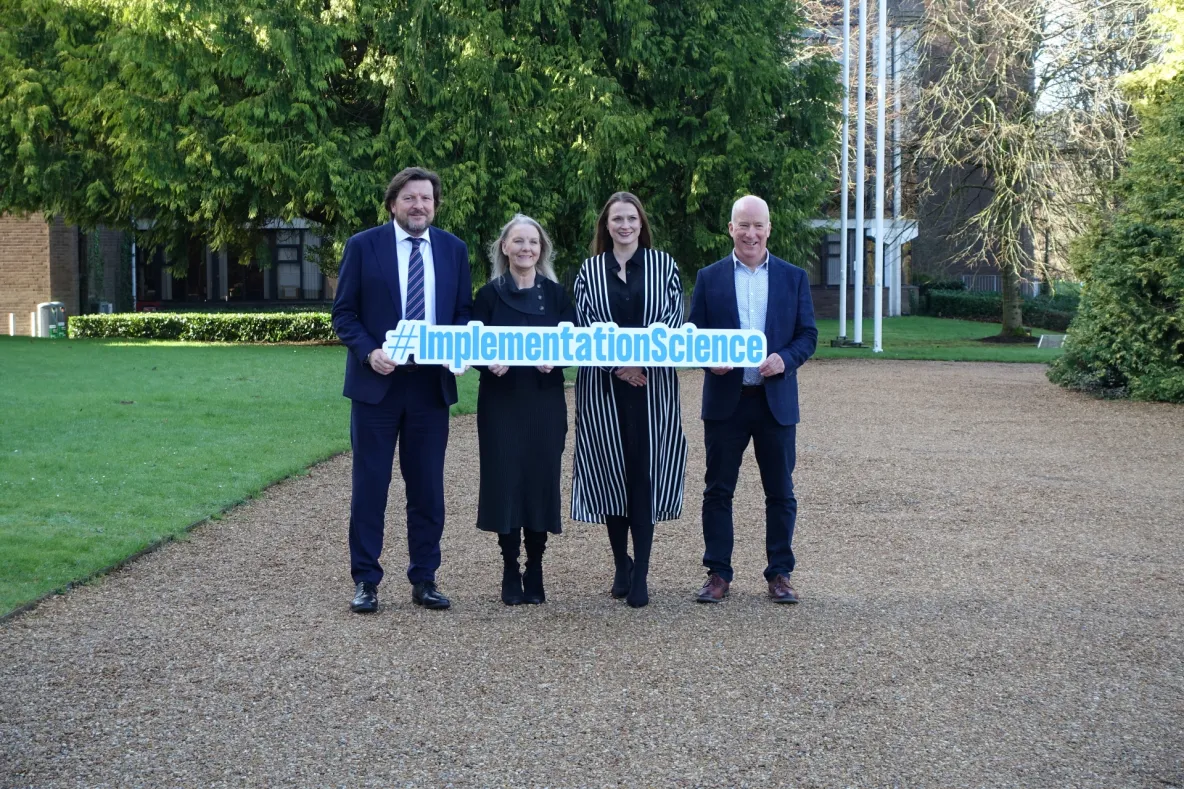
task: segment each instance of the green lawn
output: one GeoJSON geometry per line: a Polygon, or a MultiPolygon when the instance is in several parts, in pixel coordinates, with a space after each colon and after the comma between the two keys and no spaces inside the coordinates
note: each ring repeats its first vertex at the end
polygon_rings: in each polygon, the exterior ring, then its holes
{"type": "MultiPolygon", "coordinates": [[[[107,567],[166,537],[178,535],[193,523],[221,512],[277,481],[348,448],[348,401],[341,396],[345,349],[331,346],[246,346],[103,340],[40,340],[0,337],[0,401],[5,403],[0,432],[0,614],[107,567]]],[[[471,373],[460,378],[461,401],[454,411],[475,411],[477,376],[471,373]]]]}
{"type": "Polygon", "coordinates": [[[268,485],[348,448],[348,402],[340,395],[344,350],[339,347],[225,346],[86,340],[36,340],[0,337],[0,397],[6,403],[0,433],[0,591],[0,613],[102,569],[199,520],[227,509],[268,485]]]}
{"type": "MultiPolygon", "coordinates": [[[[40,340],[0,337],[0,397],[5,406],[0,425],[0,614],[103,569],[164,538],[183,533],[188,525],[219,513],[277,481],[348,448],[348,402],[341,394],[345,349],[334,346],[291,346],[225,345],[103,340],[40,340]]],[[[1054,358],[1060,351],[981,344],[976,339],[997,332],[996,325],[928,318],[897,318],[884,320],[884,352],[873,358],[1041,362],[1054,358]]],[[[832,349],[826,344],[837,334],[837,321],[821,321],[818,358],[874,357],[869,349],[832,349]]],[[[478,377],[473,371],[459,378],[460,400],[453,413],[474,412],[478,377]]],[[[865,341],[871,342],[871,321],[865,323],[865,341]]]]}
{"type": "MultiPolygon", "coordinates": [[[[1038,349],[1033,345],[1005,345],[979,342],[981,338],[999,334],[1000,324],[996,324],[938,318],[905,316],[883,319],[882,353],[872,353],[873,325],[872,319],[865,319],[863,327],[863,348],[831,348],[829,342],[838,336],[838,320],[818,320],[819,340],[815,358],[868,358],[953,361],[1028,362],[1048,363],[1062,354],[1062,349],[1038,349]]],[[[854,337],[854,324],[849,319],[847,329],[848,340],[854,337]]],[[[1056,333],[1033,328],[1032,334],[1056,333]]]]}

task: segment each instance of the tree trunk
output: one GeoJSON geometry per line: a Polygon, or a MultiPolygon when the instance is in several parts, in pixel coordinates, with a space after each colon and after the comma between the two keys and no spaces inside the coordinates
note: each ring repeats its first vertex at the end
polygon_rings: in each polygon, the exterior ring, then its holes
{"type": "Polygon", "coordinates": [[[1020,292],[1020,278],[1017,272],[1010,266],[1005,265],[1001,269],[1002,297],[1002,321],[1001,336],[1023,336],[1022,299],[1020,292]]]}

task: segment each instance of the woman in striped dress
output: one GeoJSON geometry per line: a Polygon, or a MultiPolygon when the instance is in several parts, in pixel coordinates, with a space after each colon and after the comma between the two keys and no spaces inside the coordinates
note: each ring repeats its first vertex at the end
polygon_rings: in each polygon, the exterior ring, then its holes
{"type": "MultiPolygon", "coordinates": [[[[672,367],[580,367],[576,385],[576,446],[573,468],[572,519],[606,524],[616,570],[610,594],[636,608],[648,604],[647,578],[655,522],[681,517],[687,446],[681,423],[678,379],[672,367]],[[632,533],[633,557],[627,550],[632,533]]],[[[625,191],[611,195],[597,220],[592,257],[584,261],[573,288],[577,320],[581,326],[612,322],[621,327],[645,327],[660,321],[673,329],[683,324],[682,286],[676,262],[668,254],[653,249],[648,219],[638,198],[625,191]]]]}

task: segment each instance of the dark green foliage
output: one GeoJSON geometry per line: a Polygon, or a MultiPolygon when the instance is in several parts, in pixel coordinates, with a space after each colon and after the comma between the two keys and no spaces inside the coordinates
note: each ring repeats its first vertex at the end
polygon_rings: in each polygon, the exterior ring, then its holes
{"type": "MultiPolygon", "coordinates": [[[[659,245],[674,254],[689,275],[730,248],[725,228],[732,199],[748,191],[767,197],[772,208],[775,250],[791,259],[809,250],[814,233],[807,227],[829,186],[838,88],[833,60],[807,55],[797,5],[789,0],[525,0],[515,3],[467,0],[445,2],[282,0],[103,0],[83,4],[52,0],[8,0],[0,5],[0,211],[44,210],[85,226],[128,227],[133,217],[155,222],[144,245],[167,244],[175,261],[203,240],[238,251],[241,262],[255,257],[262,225],[269,219],[309,218],[333,241],[386,219],[380,195],[393,173],[413,163],[436,169],[445,183],[438,223],[470,243],[477,283],[485,278],[482,249],[515,210],[536,216],[555,236],[561,271],[585,256],[594,218],[609,193],[627,188],[646,201],[659,245]]],[[[332,243],[320,265],[332,274],[338,262],[332,243]]]]}
{"type": "Polygon", "coordinates": [[[914,276],[913,283],[918,286],[918,290],[923,293],[933,290],[951,290],[956,291],[965,290],[965,283],[959,279],[941,279],[922,273],[914,276]]]}
{"type": "Polygon", "coordinates": [[[254,314],[261,313],[278,314],[301,313],[327,313],[330,308],[329,302],[321,302],[285,305],[276,303],[246,304],[235,302],[214,302],[180,302],[168,303],[168,308],[151,313],[158,315],[175,313],[180,314],[206,313],[215,315],[236,313],[241,314],[254,314]]]}
{"type": "MultiPolygon", "coordinates": [[[[1002,307],[1001,293],[958,290],[934,290],[920,290],[918,298],[913,305],[914,314],[997,323],[1002,307]]],[[[1024,300],[1022,309],[1026,326],[1058,331],[1066,331],[1077,308],[1076,298],[1070,294],[1059,294],[1055,296],[1043,296],[1024,300]]]]}
{"type": "Polygon", "coordinates": [[[918,313],[935,317],[953,318],[989,322],[997,322],[1001,309],[1001,297],[999,293],[981,292],[971,292],[960,290],[934,290],[922,293],[918,313]]]}
{"type": "Polygon", "coordinates": [[[1083,280],[1081,307],[1069,330],[1065,354],[1050,370],[1050,379],[1065,386],[1092,391],[1124,393],[1139,399],[1184,402],[1184,159],[1184,76],[1178,76],[1163,86],[1150,103],[1139,108],[1145,135],[1133,145],[1129,165],[1114,187],[1122,205],[1112,214],[1099,217],[1092,231],[1074,248],[1073,266],[1083,280]]]}
{"type": "Polygon", "coordinates": [[[1037,327],[1054,331],[1067,332],[1078,306],[1066,304],[1060,307],[1054,298],[1040,297],[1033,299],[1026,299],[1023,304],[1024,325],[1031,327],[1037,327]]]}
{"type": "Polygon", "coordinates": [[[127,338],[213,342],[264,343],[319,341],[338,341],[331,327],[331,316],[326,312],[262,314],[138,313],[76,316],[69,319],[69,337],[74,338],[127,338]]]}

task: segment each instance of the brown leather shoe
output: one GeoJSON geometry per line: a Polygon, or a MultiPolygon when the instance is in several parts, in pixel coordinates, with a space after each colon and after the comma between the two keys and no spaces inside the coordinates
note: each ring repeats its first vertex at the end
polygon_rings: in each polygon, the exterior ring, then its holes
{"type": "Polygon", "coordinates": [[[707,603],[718,603],[722,601],[727,594],[730,584],[719,575],[715,573],[711,573],[699,592],[696,598],[698,602],[707,603]]]}
{"type": "Polygon", "coordinates": [[[769,596],[774,602],[781,603],[798,603],[799,599],[794,589],[790,583],[788,576],[779,573],[773,580],[769,581],[769,596]]]}

